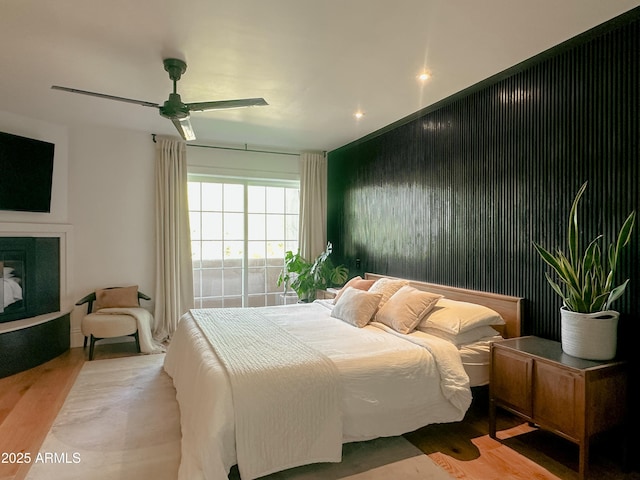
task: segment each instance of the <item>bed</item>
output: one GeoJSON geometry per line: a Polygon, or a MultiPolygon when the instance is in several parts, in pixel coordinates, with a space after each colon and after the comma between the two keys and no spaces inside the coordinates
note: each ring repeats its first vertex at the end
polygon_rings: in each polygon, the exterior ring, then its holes
{"type": "MultiPolygon", "coordinates": [[[[499,336],[495,338],[488,338],[468,343],[457,345],[464,368],[469,377],[471,387],[488,385],[489,377],[490,343],[496,340],[521,336],[521,330],[523,310],[523,298],[460,288],[418,281],[409,281],[409,285],[419,289],[440,294],[445,298],[456,301],[468,302],[485,306],[497,312],[504,321],[504,325],[494,325],[493,328],[497,330],[499,336]]],[[[370,273],[366,273],[364,278],[376,280],[386,276],[370,273]]]]}
{"type": "Polygon", "coordinates": [[[426,319],[449,311],[439,305],[448,300],[487,307],[501,319],[490,326],[499,329],[504,337],[520,335],[521,298],[461,289],[366,273],[364,280],[371,288],[345,287],[339,300],[319,300],[314,303],[244,309],[215,309],[193,310],[182,316],[165,358],[165,370],[173,379],[181,412],[182,452],[179,479],[226,479],[230,468],[237,464],[243,480],[252,479],[307,463],[341,461],[341,444],[403,434],[429,424],[453,422],[462,420],[471,401],[471,386],[485,383],[489,370],[482,368],[482,353],[497,335],[485,336],[479,341],[457,345],[444,334],[430,334],[433,325],[426,319]],[[404,317],[404,311],[392,309],[414,303],[398,300],[402,293],[420,300],[420,323],[406,331],[395,320],[404,317]],[[373,307],[374,315],[362,325],[363,312],[373,307]],[[396,289],[390,295],[387,287],[391,285],[396,289]]]}

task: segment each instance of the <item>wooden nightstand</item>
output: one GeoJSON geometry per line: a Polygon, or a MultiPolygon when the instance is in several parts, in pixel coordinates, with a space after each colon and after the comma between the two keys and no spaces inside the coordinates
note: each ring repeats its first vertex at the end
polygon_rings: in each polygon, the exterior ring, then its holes
{"type": "Polygon", "coordinates": [[[335,288],[328,288],[325,290],[317,290],[316,294],[316,298],[319,299],[331,299],[335,298],[339,289],[335,288]]]}
{"type": "Polygon", "coordinates": [[[531,336],[511,339],[493,343],[491,348],[489,433],[492,438],[496,438],[496,406],[503,408],[578,445],[579,449],[579,476],[582,480],[587,476],[590,438],[595,434],[624,424],[627,411],[627,364],[623,361],[611,361],[607,362],[583,360],[563,353],[559,342],[531,336]]]}

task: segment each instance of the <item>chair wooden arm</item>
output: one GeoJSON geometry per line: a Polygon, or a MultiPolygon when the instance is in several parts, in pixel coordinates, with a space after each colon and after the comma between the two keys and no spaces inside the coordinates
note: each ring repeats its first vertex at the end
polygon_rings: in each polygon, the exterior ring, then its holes
{"type": "Polygon", "coordinates": [[[96,293],[92,292],[76,302],[75,305],[78,306],[88,302],[94,302],[96,299],[96,293]]]}
{"type": "MultiPolygon", "coordinates": [[[[92,313],[93,304],[96,300],[96,293],[92,292],[76,302],[75,305],[78,306],[88,303],[87,313],[92,313]]],[[[138,299],[139,304],[140,299],[149,300],[152,298],[142,292],[138,291],[137,293],[138,299]]],[[[109,287],[112,288],[119,288],[117,287],[109,287]]]]}

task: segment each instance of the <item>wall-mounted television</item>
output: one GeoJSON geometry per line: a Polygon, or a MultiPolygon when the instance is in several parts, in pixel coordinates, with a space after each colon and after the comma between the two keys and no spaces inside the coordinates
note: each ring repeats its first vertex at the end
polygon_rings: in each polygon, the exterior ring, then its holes
{"type": "Polygon", "coordinates": [[[55,144],[52,143],[0,132],[0,210],[22,211],[29,212],[50,212],[55,144]]]}

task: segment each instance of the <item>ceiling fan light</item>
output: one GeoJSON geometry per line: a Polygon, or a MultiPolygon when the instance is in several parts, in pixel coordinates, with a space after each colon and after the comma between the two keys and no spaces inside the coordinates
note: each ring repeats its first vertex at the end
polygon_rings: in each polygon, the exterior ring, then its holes
{"type": "Polygon", "coordinates": [[[171,120],[183,139],[187,141],[195,140],[196,138],[195,134],[188,117],[184,118],[172,118],[171,120]]]}

